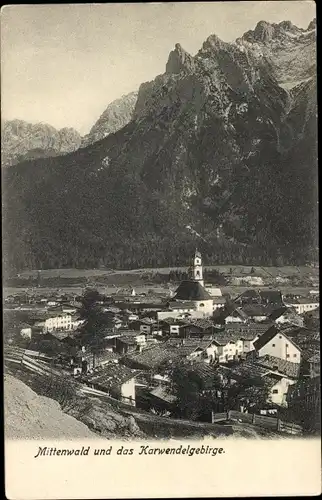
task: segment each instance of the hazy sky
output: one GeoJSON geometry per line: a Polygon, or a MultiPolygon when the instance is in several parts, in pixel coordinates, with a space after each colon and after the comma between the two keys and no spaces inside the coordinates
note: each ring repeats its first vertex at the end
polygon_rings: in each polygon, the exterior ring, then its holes
{"type": "Polygon", "coordinates": [[[8,6],[2,9],[1,24],[2,58],[2,117],[6,119],[20,118],[32,122],[46,122],[58,128],[71,126],[85,134],[111,101],[139,87],[140,83],[153,79],[158,74],[163,73],[169,53],[178,41],[189,53],[195,54],[209,35],[214,33],[226,41],[232,41],[249,29],[253,29],[259,20],[274,22],[289,20],[300,27],[306,28],[315,15],[315,3],[311,1],[290,1],[283,0],[266,2],[178,3],[34,5],[8,6]]]}

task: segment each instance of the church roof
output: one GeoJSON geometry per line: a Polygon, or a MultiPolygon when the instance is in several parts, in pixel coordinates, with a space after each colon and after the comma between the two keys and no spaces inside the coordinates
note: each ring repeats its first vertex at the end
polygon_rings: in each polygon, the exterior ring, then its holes
{"type": "Polygon", "coordinates": [[[198,281],[184,280],[179,286],[174,297],[175,300],[195,301],[208,300],[212,300],[212,298],[208,292],[202,287],[198,281]]]}

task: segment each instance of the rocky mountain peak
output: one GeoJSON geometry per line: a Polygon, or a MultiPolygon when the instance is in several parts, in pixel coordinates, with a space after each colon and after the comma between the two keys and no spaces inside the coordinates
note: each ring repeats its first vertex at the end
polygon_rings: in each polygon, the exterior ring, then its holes
{"type": "Polygon", "coordinates": [[[274,35],[274,27],[269,23],[265,21],[259,21],[255,28],[253,32],[253,36],[256,41],[260,41],[263,42],[271,40],[274,35]]]}
{"type": "Polygon", "coordinates": [[[171,74],[177,74],[183,71],[191,71],[194,65],[193,57],[186,51],[181,47],[180,43],[176,43],[174,50],[170,52],[168,60],[166,66],[166,73],[171,74]]]}
{"type": "Polygon", "coordinates": [[[279,39],[288,39],[293,37],[300,36],[305,30],[296,26],[290,21],[286,20],[281,22],[277,24],[264,21],[259,21],[256,26],[254,30],[250,30],[243,35],[242,39],[254,43],[262,43],[266,44],[279,39]]]}
{"type": "Polygon", "coordinates": [[[314,18],[309,24],[309,25],[307,29],[309,31],[315,29],[316,29],[316,18],[314,18]]]}
{"type": "Polygon", "coordinates": [[[89,133],[82,139],[82,147],[85,147],[108,136],[110,134],[116,132],[128,124],[132,119],[138,96],[138,92],[134,91],[115,100],[110,103],[102,114],[92,127],[89,133]]]}
{"type": "Polygon", "coordinates": [[[222,41],[216,34],[211,34],[206,40],[203,44],[201,51],[203,52],[207,52],[209,50],[219,50],[223,48],[226,48],[228,44],[222,41]]]}

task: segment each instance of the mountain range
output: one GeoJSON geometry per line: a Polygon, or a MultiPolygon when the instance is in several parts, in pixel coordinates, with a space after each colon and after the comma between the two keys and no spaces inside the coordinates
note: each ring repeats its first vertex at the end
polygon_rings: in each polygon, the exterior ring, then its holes
{"type": "Polygon", "coordinates": [[[38,158],[44,158],[52,156],[57,156],[77,150],[81,144],[81,136],[74,128],[65,128],[58,130],[50,125],[44,123],[32,124],[25,121],[16,119],[14,120],[4,120],[1,127],[1,146],[2,166],[10,166],[25,160],[30,160],[38,158]]]}
{"type": "Polygon", "coordinates": [[[118,116],[119,129],[109,129],[106,116],[92,128],[92,139],[84,138],[81,149],[61,156],[25,161],[3,170],[4,192],[4,255],[8,269],[59,267],[94,267],[101,265],[120,267],[163,266],[183,264],[197,245],[211,263],[298,264],[316,259],[317,246],[317,164],[316,43],[315,20],[306,29],[298,28],[288,21],[272,24],[262,21],[233,43],[226,43],[214,35],[209,36],[195,56],[190,55],[178,43],[170,53],[164,73],[153,80],[142,84],[126,110],[124,121],[118,116]]]}

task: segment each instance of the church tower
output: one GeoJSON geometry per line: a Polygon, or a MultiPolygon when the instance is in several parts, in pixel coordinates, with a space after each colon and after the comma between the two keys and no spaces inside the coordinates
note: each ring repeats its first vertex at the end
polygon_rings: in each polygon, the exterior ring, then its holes
{"type": "Polygon", "coordinates": [[[189,270],[189,278],[192,280],[199,282],[201,286],[204,286],[202,260],[200,252],[197,249],[194,256],[193,263],[189,270]]]}

